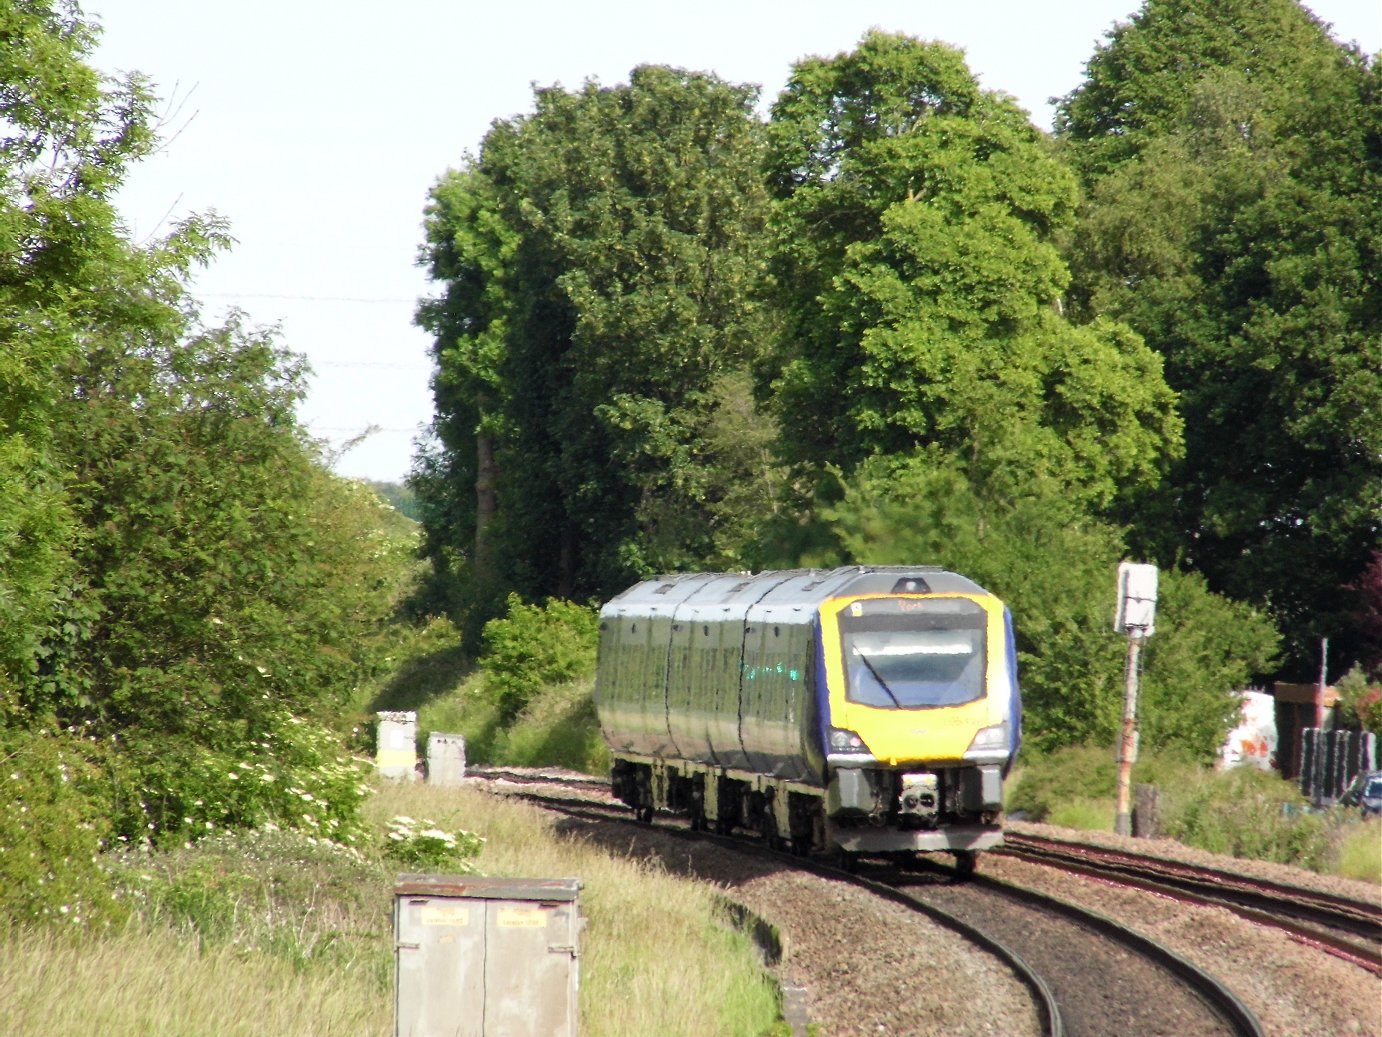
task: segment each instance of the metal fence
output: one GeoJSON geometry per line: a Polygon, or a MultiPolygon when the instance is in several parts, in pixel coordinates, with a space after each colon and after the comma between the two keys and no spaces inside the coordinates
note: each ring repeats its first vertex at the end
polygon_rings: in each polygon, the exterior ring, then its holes
{"type": "Polygon", "coordinates": [[[1301,729],[1300,785],[1302,793],[1317,805],[1325,805],[1337,800],[1358,773],[1378,769],[1378,740],[1375,734],[1368,732],[1315,728],[1301,729]]]}

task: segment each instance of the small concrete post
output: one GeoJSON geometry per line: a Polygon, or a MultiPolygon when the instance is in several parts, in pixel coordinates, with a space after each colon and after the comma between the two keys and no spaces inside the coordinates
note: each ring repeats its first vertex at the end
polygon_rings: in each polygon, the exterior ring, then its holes
{"type": "Polygon", "coordinates": [[[427,755],[427,779],[429,783],[449,786],[460,785],[465,776],[466,768],[465,741],[463,735],[432,732],[428,736],[427,755]]]}
{"type": "Polygon", "coordinates": [[[378,713],[376,765],[381,776],[395,779],[416,780],[416,713],[411,711],[383,711],[378,713]]]}

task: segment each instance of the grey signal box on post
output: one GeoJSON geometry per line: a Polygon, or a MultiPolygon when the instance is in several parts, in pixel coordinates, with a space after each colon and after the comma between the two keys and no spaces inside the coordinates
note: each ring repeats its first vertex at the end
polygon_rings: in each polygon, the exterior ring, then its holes
{"type": "Polygon", "coordinates": [[[511,879],[448,875],[400,874],[395,885],[396,984],[395,1037],[573,1037],[577,1034],[578,940],[583,923],[578,906],[578,879],[511,879]]]}

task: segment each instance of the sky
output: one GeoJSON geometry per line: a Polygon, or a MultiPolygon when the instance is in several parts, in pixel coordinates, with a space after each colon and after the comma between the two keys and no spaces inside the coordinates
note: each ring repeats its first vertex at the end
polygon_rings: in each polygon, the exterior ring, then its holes
{"type": "MultiPolygon", "coordinates": [[[[429,337],[412,323],[417,301],[436,291],[417,262],[428,193],[441,176],[475,154],[493,121],[531,112],[533,85],[577,88],[588,79],[615,86],[640,64],[666,64],[760,86],[765,105],[784,87],[795,60],[848,52],[871,26],[961,47],[982,87],[1012,94],[1042,128],[1051,127],[1050,99],[1076,88],[1098,41],[1137,10],[1137,0],[794,0],[709,0],[677,5],[649,0],[392,0],[82,0],[83,12],[103,26],[102,43],[90,60],[104,73],[138,71],[151,78],[160,103],[162,148],[133,169],[117,202],[136,242],[163,235],[179,217],[213,211],[228,220],[236,244],[192,282],[209,324],[239,308],[254,325],[277,328],[279,344],[306,357],[313,371],[299,416],[342,476],[396,483],[408,475],[420,430],[431,420],[429,337]]],[[[1306,0],[1340,39],[1375,55],[1382,49],[1382,4],[1377,0],[1306,0]]]]}

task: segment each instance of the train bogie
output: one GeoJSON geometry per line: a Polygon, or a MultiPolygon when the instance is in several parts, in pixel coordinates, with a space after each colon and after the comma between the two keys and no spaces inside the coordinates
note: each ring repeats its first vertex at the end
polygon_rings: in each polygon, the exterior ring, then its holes
{"type": "Polygon", "coordinates": [[[756,574],[694,574],[646,581],[612,600],[602,610],[596,706],[613,761],[613,792],[646,818],[661,808],[686,813],[695,827],[759,831],[769,843],[863,855],[947,851],[963,856],[1001,842],[1002,781],[1019,741],[1020,720],[1010,619],[998,599],[964,578],[935,568],[853,568],[756,574]]]}

